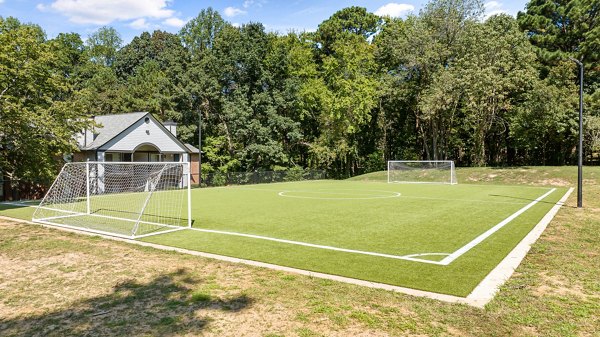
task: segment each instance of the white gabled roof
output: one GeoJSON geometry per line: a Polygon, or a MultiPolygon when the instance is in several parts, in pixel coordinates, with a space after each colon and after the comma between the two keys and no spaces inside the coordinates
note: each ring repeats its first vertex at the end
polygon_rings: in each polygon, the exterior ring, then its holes
{"type": "MultiPolygon", "coordinates": [[[[120,135],[140,120],[147,116],[154,119],[152,115],[148,112],[134,112],[128,113],[95,116],[94,120],[99,126],[94,128],[94,132],[93,133],[97,135],[93,141],[89,146],[80,148],[83,150],[96,150],[102,147],[115,138],[120,135]]],[[[163,131],[178,144],[181,148],[189,151],[187,146],[170,133],[161,123],[157,121],[163,131]]]]}

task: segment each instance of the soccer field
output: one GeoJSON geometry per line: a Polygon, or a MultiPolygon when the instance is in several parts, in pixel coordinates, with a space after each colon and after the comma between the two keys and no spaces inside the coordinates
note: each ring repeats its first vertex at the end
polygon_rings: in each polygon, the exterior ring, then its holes
{"type": "MultiPolygon", "coordinates": [[[[317,272],[415,289],[465,297],[483,280],[532,229],[567,192],[567,188],[495,185],[391,184],[376,180],[324,180],[196,189],[192,190],[192,228],[188,230],[186,219],[181,220],[177,230],[150,225],[167,199],[181,198],[170,195],[184,192],[156,192],[141,219],[146,222],[148,237],[142,237],[141,241],[317,272]]],[[[53,222],[69,219],[68,224],[73,228],[128,234],[138,213],[122,211],[146,199],[148,193],[116,193],[91,198],[92,215],[60,216],[53,222]],[[126,221],[110,221],[114,215],[126,221]],[[109,199],[112,208],[105,208],[109,199]]],[[[30,219],[33,208],[5,210],[6,215],[30,219]]],[[[174,212],[185,217],[186,202],[184,197],[183,204],[177,203],[181,209],[174,212]]],[[[70,204],[74,209],[84,207],[84,200],[70,204]]]]}
{"type": "Polygon", "coordinates": [[[192,191],[192,207],[193,229],[146,237],[143,241],[342,276],[465,297],[515,246],[565,194],[566,189],[558,188],[485,185],[392,184],[363,181],[307,181],[245,186],[196,189],[192,191]]]}

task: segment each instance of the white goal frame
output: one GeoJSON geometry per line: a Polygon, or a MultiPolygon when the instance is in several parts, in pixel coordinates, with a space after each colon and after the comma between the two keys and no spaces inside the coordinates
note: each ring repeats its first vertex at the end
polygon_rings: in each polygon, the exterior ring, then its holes
{"type": "Polygon", "coordinates": [[[66,163],[40,203],[36,208],[32,217],[33,222],[112,236],[134,239],[176,231],[192,227],[191,208],[191,171],[189,162],[110,162],[88,161],[66,163]],[[109,181],[109,172],[105,171],[107,167],[132,168],[123,172],[112,173],[122,179],[130,177],[129,181],[109,181]],[[167,204],[164,210],[167,214],[162,214],[160,207],[156,206],[151,211],[158,213],[149,215],[145,213],[149,204],[158,205],[162,202],[167,204]],[[137,185],[131,184],[131,172],[139,169],[146,174],[138,178],[137,185]],[[75,179],[84,181],[72,182],[74,186],[69,186],[69,170],[76,174],[75,179]],[[122,232],[111,230],[110,223],[119,224],[125,228],[122,232]],[[95,208],[109,205],[109,209],[104,209],[108,214],[95,213],[95,208]],[[142,233],[141,227],[153,229],[142,233]],[[127,203],[133,205],[131,209],[127,209],[127,203]],[[104,229],[102,223],[110,224],[104,229]],[[131,233],[122,233],[127,231],[131,226],[131,233]],[[178,210],[171,206],[179,206],[178,210]],[[117,191],[110,191],[111,187],[117,191]],[[185,203],[187,207],[184,214],[185,203]]]}
{"type": "Polygon", "coordinates": [[[387,163],[387,183],[400,183],[423,184],[447,184],[454,185],[458,183],[456,177],[454,161],[448,160],[389,160],[387,163]],[[441,169],[448,170],[447,174],[439,174],[440,179],[431,181],[414,179],[398,179],[397,174],[393,173],[397,171],[420,171],[425,172],[428,170],[443,170],[441,169]],[[421,168],[419,167],[419,163],[424,166],[421,168]],[[399,167],[399,169],[394,169],[394,167],[399,167]]]}

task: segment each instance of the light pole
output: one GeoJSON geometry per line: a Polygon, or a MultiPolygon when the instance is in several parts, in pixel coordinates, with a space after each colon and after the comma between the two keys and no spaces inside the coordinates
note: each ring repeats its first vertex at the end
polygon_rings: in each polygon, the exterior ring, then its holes
{"type": "Polygon", "coordinates": [[[579,134],[578,157],[578,184],[577,207],[582,209],[582,178],[583,156],[583,84],[584,70],[582,62],[574,58],[568,58],[572,61],[576,63],[579,67],[579,81],[580,79],[579,88],[579,134]]]}
{"type": "Polygon", "coordinates": [[[202,113],[199,109],[199,123],[198,127],[199,133],[199,143],[198,150],[199,148],[198,159],[199,168],[198,181],[198,187],[201,188],[201,180],[202,180],[201,176],[202,170],[201,171],[202,159],[202,147],[201,143],[202,139],[202,113]]]}

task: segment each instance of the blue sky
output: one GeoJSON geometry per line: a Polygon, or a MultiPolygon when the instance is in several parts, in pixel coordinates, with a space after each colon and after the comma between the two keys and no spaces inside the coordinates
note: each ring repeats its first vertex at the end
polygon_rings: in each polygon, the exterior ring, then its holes
{"type": "MultiPolygon", "coordinates": [[[[61,32],[77,32],[85,39],[91,32],[104,25],[113,26],[118,30],[126,43],[141,32],[159,29],[176,33],[186,21],[196,16],[200,10],[210,6],[219,11],[226,20],[234,24],[243,24],[251,21],[263,23],[267,30],[285,33],[290,30],[315,30],[319,24],[338,10],[350,6],[362,6],[374,13],[405,17],[410,12],[417,13],[426,2],[422,0],[409,0],[391,1],[387,0],[353,1],[338,0],[328,1],[306,0],[239,0],[213,1],[197,0],[193,1],[175,0],[0,0],[0,17],[14,16],[23,22],[30,22],[38,24],[45,30],[50,39],[61,32]]],[[[527,0],[486,0],[486,15],[504,12],[514,16],[519,11],[524,9],[527,0]]]]}

